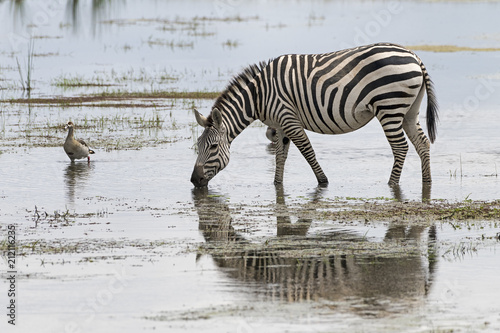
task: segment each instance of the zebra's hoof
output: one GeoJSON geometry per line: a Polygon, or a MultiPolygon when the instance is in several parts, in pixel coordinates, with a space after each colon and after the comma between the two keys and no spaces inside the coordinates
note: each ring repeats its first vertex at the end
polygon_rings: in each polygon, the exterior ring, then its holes
{"type": "Polygon", "coordinates": [[[318,179],[318,184],[323,185],[327,185],[329,182],[327,178],[326,177],[324,178],[318,179]]]}

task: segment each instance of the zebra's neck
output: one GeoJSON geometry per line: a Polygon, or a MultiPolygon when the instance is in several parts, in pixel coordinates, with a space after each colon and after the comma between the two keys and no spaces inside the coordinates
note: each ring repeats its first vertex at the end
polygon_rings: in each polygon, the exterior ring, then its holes
{"type": "Polygon", "coordinates": [[[252,101],[252,96],[248,95],[242,98],[232,99],[216,106],[221,112],[223,116],[223,122],[226,128],[226,132],[228,139],[229,144],[246,128],[255,120],[255,111],[254,104],[252,101]],[[239,103],[244,99],[245,103],[239,103]]]}
{"type": "Polygon", "coordinates": [[[259,85],[258,83],[260,71],[266,66],[265,62],[258,65],[252,65],[247,68],[241,73],[233,79],[229,85],[213,105],[220,110],[223,116],[223,120],[226,127],[228,139],[230,143],[247,127],[255,120],[258,119],[256,108],[258,108],[258,104],[260,93],[258,93],[259,85]]]}

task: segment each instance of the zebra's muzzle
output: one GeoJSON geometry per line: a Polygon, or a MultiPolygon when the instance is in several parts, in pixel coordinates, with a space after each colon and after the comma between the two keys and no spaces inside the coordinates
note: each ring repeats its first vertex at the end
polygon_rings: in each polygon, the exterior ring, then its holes
{"type": "Polygon", "coordinates": [[[194,168],[191,178],[191,181],[195,187],[203,187],[207,186],[208,182],[208,180],[205,176],[204,174],[204,170],[202,165],[196,165],[194,168]]]}

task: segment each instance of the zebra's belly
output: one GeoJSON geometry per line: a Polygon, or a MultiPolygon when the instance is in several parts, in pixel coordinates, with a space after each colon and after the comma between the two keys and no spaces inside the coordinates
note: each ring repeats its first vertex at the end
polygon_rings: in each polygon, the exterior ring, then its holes
{"type": "Polygon", "coordinates": [[[302,117],[301,121],[305,129],[318,133],[329,134],[342,134],[354,131],[364,126],[374,118],[374,114],[369,110],[364,107],[363,108],[352,110],[343,113],[335,111],[336,115],[335,117],[331,117],[332,112],[325,110],[320,110],[322,112],[308,113],[316,116],[310,117],[302,117]],[[337,116],[341,114],[344,116],[337,116]]]}

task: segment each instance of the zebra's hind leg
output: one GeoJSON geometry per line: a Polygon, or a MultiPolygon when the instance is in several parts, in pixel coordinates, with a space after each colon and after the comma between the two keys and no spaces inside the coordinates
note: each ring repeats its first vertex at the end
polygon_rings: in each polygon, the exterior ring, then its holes
{"type": "Polygon", "coordinates": [[[286,137],[282,129],[277,129],[275,133],[271,137],[271,139],[275,145],[276,161],[276,167],[274,183],[275,185],[283,183],[284,167],[287,157],[290,144],[290,140],[286,137]]]}
{"type": "Polygon", "coordinates": [[[377,116],[382,126],[387,139],[391,147],[394,157],[394,161],[389,182],[390,185],[398,184],[400,179],[401,173],[408,149],[408,144],[403,131],[403,113],[396,113],[390,112],[384,113],[382,110],[377,116]]]}
{"type": "Polygon", "coordinates": [[[404,130],[415,148],[421,160],[422,178],[422,182],[429,184],[431,183],[430,158],[430,143],[427,137],[424,133],[418,121],[414,122],[408,122],[405,117],[403,124],[404,130]]]}
{"type": "Polygon", "coordinates": [[[404,118],[403,125],[403,129],[415,148],[421,160],[422,178],[423,183],[431,184],[430,158],[430,141],[424,133],[418,119],[420,106],[424,93],[424,88],[422,88],[417,98],[404,118]]]}
{"type": "Polygon", "coordinates": [[[421,160],[422,176],[422,183],[431,183],[430,160],[430,143],[428,139],[424,133],[419,123],[412,125],[407,125],[405,121],[404,125],[404,129],[415,148],[421,160]]]}

